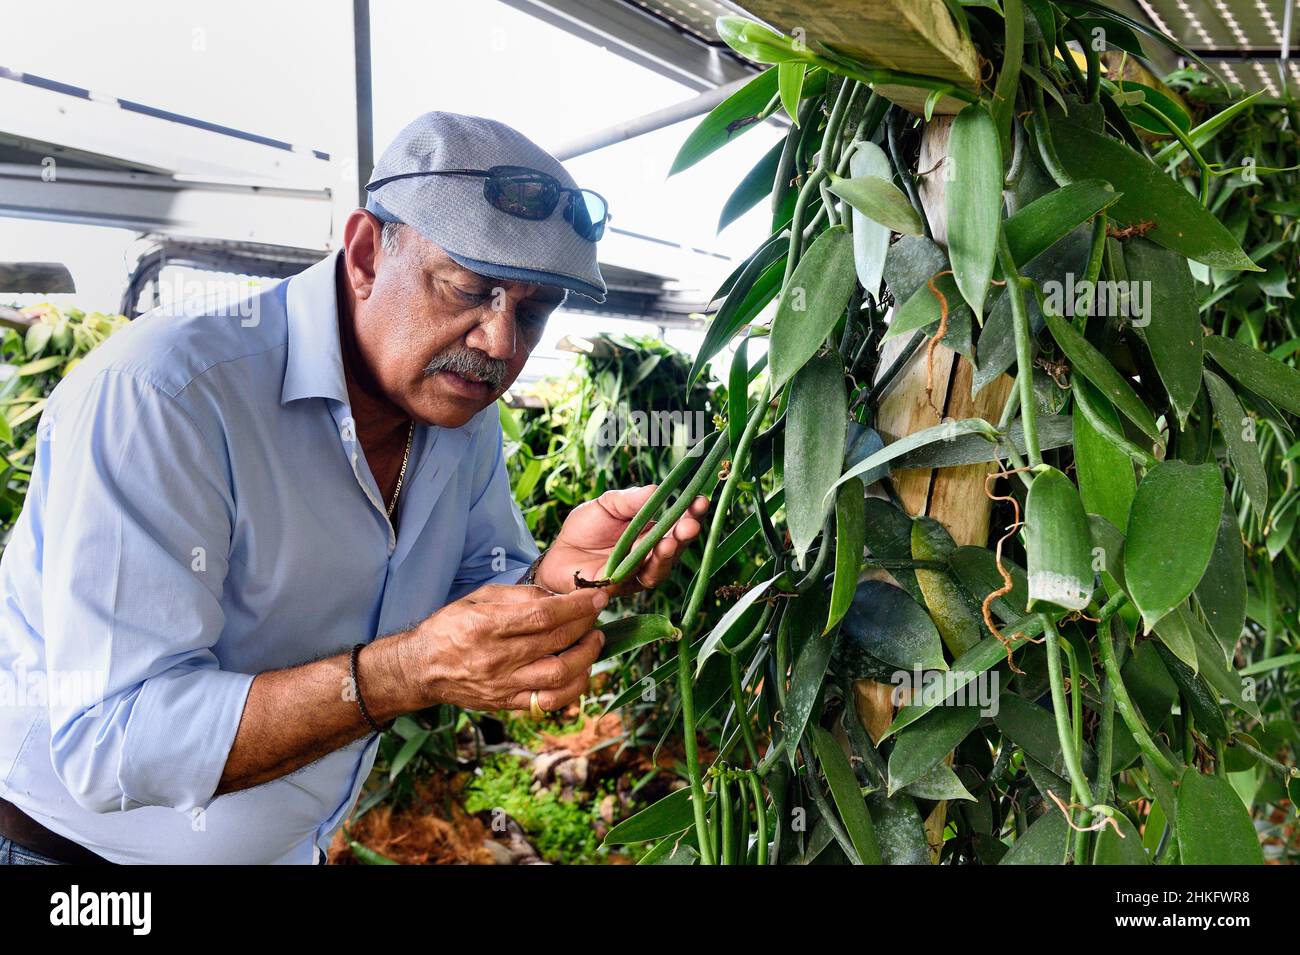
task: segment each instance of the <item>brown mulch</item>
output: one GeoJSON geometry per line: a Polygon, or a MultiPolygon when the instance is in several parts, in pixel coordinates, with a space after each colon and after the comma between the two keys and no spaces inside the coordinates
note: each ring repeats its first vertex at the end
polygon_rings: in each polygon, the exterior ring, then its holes
{"type": "MultiPolygon", "coordinates": [[[[481,820],[463,810],[460,792],[468,778],[463,774],[453,779],[435,774],[419,781],[416,787],[416,797],[409,806],[397,812],[390,806],[382,805],[370,810],[350,828],[352,838],[366,847],[400,864],[416,865],[463,864],[493,864],[494,858],[484,843],[493,836],[481,820]],[[450,805],[450,819],[445,818],[450,805]]],[[[329,864],[359,864],[348,845],[344,832],[339,830],[330,847],[329,864]]]]}

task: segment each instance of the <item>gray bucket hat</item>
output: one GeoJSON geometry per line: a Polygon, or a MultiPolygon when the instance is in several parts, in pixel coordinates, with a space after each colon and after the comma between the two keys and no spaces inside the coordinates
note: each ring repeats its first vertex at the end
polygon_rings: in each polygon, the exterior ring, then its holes
{"type": "Polygon", "coordinates": [[[580,236],[563,215],[564,200],[546,220],[520,219],[494,207],[484,197],[484,178],[460,176],[415,176],[373,186],[388,177],[410,173],[457,169],[485,170],[498,165],[524,166],[552,175],[567,189],[577,185],[558,160],[517,131],[495,120],[444,112],[428,112],[407,125],[383,153],[372,174],[366,209],[382,220],[405,222],[438,246],[463,267],[488,277],[562,287],[602,302],[607,291],[597,263],[596,243],[580,236]]]}

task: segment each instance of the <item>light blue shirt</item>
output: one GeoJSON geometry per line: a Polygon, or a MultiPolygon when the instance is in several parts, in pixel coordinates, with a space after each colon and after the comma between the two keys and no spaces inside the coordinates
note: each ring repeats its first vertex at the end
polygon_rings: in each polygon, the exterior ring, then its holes
{"type": "Polygon", "coordinates": [[[42,417],[30,491],[0,567],[0,794],[49,828],[116,862],[193,863],[310,863],[351,809],[375,758],[378,737],[372,733],[287,776],[253,788],[214,798],[254,674],[319,659],[412,625],[484,583],[514,583],[538,553],[510,492],[495,404],[458,429],[417,426],[394,532],[352,425],[338,333],[334,256],[223,314],[154,314],[141,318],[92,353],[54,392],[42,417]]]}

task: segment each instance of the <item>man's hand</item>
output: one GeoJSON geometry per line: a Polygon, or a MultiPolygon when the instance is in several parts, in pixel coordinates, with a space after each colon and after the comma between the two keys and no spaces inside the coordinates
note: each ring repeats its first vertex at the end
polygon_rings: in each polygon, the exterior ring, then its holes
{"type": "MultiPolygon", "coordinates": [[[[634,516],[656,490],[656,484],[622,490],[609,490],[593,501],[586,502],[571,512],[538,569],[537,583],[557,593],[567,593],[574,589],[575,571],[585,580],[600,580],[610,552],[634,516]]],[[[709,500],[701,496],[696,498],[675,525],[664,535],[634,574],[621,584],[605,588],[612,594],[621,596],[656,587],[667,578],[685,546],[699,535],[701,528],[700,520],[708,512],[709,500]]],[[[653,531],[655,525],[651,522],[638,537],[638,541],[653,531]]]]}
{"type": "Polygon", "coordinates": [[[609,600],[603,592],[586,590],[560,596],[537,587],[513,585],[487,585],[436,612],[405,635],[400,650],[400,667],[407,683],[414,681],[415,697],[408,709],[418,709],[437,703],[450,703],[471,710],[529,709],[531,693],[537,690],[539,707],[549,712],[561,709],[584,693],[592,667],[604,644],[604,635],[593,627],[598,614],[609,600]]]}

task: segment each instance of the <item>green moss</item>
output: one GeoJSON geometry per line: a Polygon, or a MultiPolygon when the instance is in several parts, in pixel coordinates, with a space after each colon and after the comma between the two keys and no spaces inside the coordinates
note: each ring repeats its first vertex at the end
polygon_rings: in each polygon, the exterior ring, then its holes
{"type": "Polygon", "coordinates": [[[593,826],[599,819],[599,804],[609,787],[604,787],[584,800],[563,798],[556,787],[533,793],[531,771],[526,762],[516,757],[500,754],[487,757],[465,794],[465,807],[471,812],[503,810],[518,822],[544,859],[551,862],[565,864],[587,864],[606,861],[610,851],[599,848],[601,840],[593,826]]]}

